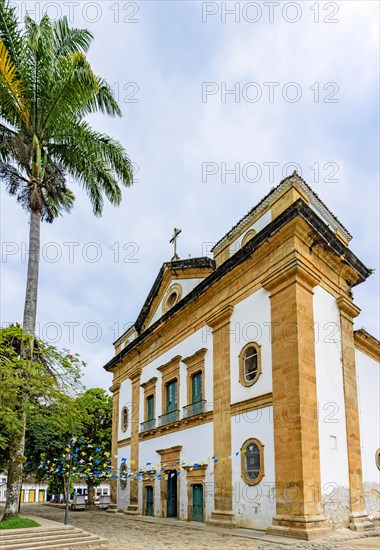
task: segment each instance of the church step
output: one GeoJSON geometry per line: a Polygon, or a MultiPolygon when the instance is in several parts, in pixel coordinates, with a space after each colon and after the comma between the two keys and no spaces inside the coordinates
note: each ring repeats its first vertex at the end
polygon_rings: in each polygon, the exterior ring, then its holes
{"type": "MultiPolygon", "coordinates": [[[[54,549],[75,550],[78,548],[97,550],[109,548],[105,541],[88,539],[90,540],[77,540],[73,540],[61,541],[59,540],[47,541],[39,543],[18,544],[11,547],[6,547],[12,550],[39,550],[54,549]]],[[[2,548],[1,544],[0,548],[2,548]]]]}
{"type": "Polygon", "coordinates": [[[0,550],[41,550],[53,548],[71,549],[75,549],[79,547],[103,548],[105,548],[107,543],[103,538],[103,540],[98,537],[94,536],[83,537],[79,536],[74,536],[65,538],[61,537],[51,538],[46,538],[40,537],[37,539],[28,539],[28,541],[18,541],[11,545],[4,546],[0,542],[0,550]]]}
{"type": "Polygon", "coordinates": [[[56,535],[65,536],[69,535],[78,531],[73,527],[69,526],[56,529],[49,528],[43,529],[44,528],[20,529],[15,530],[11,529],[7,530],[2,530],[0,536],[2,545],[3,544],[9,541],[13,541],[21,539],[33,538],[37,536],[45,536],[47,537],[56,535]]]}
{"type": "Polygon", "coordinates": [[[107,541],[97,536],[78,529],[72,528],[71,529],[43,530],[36,529],[33,533],[28,533],[20,534],[7,532],[5,537],[1,536],[0,550],[36,550],[49,548],[76,549],[77,547],[107,548],[107,541]]]}

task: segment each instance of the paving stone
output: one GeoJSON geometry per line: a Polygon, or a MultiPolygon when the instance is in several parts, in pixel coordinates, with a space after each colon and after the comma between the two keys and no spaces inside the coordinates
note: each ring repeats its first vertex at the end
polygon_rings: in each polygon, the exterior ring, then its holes
{"type": "MultiPolygon", "coordinates": [[[[142,521],[119,513],[111,514],[101,511],[79,511],[69,513],[69,524],[99,536],[109,541],[109,548],[113,550],[219,550],[289,550],[289,544],[280,544],[238,536],[231,534],[219,534],[216,528],[212,529],[202,525],[200,529],[193,528],[187,522],[172,524],[160,521],[142,521]]],[[[296,541],[290,547],[299,550],[354,550],[380,547],[380,541],[378,537],[374,538],[372,533],[359,534],[345,530],[335,532],[329,539],[308,542],[296,541]]],[[[37,516],[63,523],[64,510],[37,504],[24,504],[21,511],[25,514],[37,516]]]]}

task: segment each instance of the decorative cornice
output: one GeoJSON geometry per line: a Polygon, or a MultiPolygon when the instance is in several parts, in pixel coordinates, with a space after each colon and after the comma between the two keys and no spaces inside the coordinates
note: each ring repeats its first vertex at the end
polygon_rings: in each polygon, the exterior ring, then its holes
{"type": "Polygon", "coordinates": [[[282,266],[277,270],[261,282],[263,288],[273,293],[273,290],[280,290],[280,287],[283,287],[292,282],[302,282],[307,284],[311,289],[318,285],[321,279],[313,270],[298,258],[294,258],[284,266],[282,266]]]}
{"type": "Polygon", "coordinates": [[[249,226],[257,216],[262,215],[279,199],[286,190],[293,186],[297,188],[303,192],[309,200],[311,205],[328,223],[332,227],[334,231],[339,231],[348,242],[353,238],[348,231],[327,207],[307,183],[296,173],[294,173],[280,182],[278,186],[274,188],[254,207],[221,239],[217,242],[211,250],[214,254],[218,253],[225,243],[231,240],[245,228],[249,226]]]}
{"type": "Polygon", "coordinates": [[[182,450],[182,445],[178,445],[176,446],[175,446],[158,450],[156,450],[157,453],[161,455],[164,454],[168,454],[166,453],[180,451],[182,450]]]}
{"type": "Polygon", "coordinates": [[[147,387],[149,385],[154,385],[156,383],[157,379],[157,377],[152,377],[147,381],[139,385],[143,388],[147,387]]]}
{"type": "Polygon", "coordinates": [[[120,383],[118,382],[114,384],[109,388],[109,391],[114,394],[119,392],[120,388],[120,383]]]}
{"type": "Polygon", "coordinates": [[[171,359],[171,360],[157,368],[158,371],[162,372],[166,370],[171,366],[174,364],[179,363],[181,360],[181,356],[179,355],[176,356],[171,359]]]}
{"type": "Polygon", "coordinates": [[[343,314],[348,318],[351,320],[359,315],[361,311],[359,307],[358,307],[351,301],[345,297],[341,296],[337,298],[337,304],[342,314],[343,314]]]}
{"type": "Polygon", "coordinates": [[[120,447],[126,446],[131,444],[131,437],[129,437],[118,441],[117,446],[120,447]]]}
{"type": "Polygon", "coordinates": [[[182,358],[182,362],[186,364],[188,368],[189,367],[194,366],[192,365],[197,364],[203,362],[205,354],[208,351],[207,348],[202,348],[196,352],[192,355],[183,359],[182,358]]]}
{"type": "Polygon", "coordinates": [[[370,334],[364,329],[360,329],[355,331],[354,332],[354,337],[355,347],[359,350],[378,362],[380,362],[380,342],[375,337],[370,334]]]}
{"type": "Polygon", "coordinates": [[[206,320],[206,324],[215,330],[216,329],[220,328],[229,322],[229,320],[233,312],[234,307],[231,305],[227,305],[213,314],[213,315],[206,320]]]}
{"type": "Polygon", "coordinates": [[[235,416],[244,413],[273,405],[273,396],[272,392],[265,394],[242,401],[234,403],[230,405],[231,416],[235,416]]]}

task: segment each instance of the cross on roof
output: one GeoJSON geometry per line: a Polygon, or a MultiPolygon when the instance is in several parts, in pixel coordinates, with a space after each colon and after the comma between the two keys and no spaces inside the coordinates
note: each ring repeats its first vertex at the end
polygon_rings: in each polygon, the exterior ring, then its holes
{"type": "Polygon", "coordinates": [[[172,239],[171,238],[170,243],[174,245],[174,254],[171,260],[171,261],[175,261],[180,259],[177,253],[177,240],[178,236],[181,232],[181,230],[177,228],[174,228],[174,231],[172,239]]]}

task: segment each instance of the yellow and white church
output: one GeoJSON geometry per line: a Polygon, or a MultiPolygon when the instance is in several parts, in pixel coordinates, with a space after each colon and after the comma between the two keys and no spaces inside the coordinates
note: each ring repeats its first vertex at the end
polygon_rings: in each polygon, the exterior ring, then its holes
{"type": "Polygon", "coordinates": [[[343,526],[358,530],[371,529],[379,513],[380,468],[379,341],[364,330],[354,330],[353,322],[360,312],[352,297],[352,288],[366,280],[372,272],[349,250],[350,233],[296,172],[273,189],[213,247],[213,259],[204,257],[181,260],[176,256],[162,266],[134,325],[115,342],[115,354],[104,368],[113,374],[113,466],[119,477],[113,481],[113,501],[117,509],[126,513],[176,518],[228,527],[244,527],[306,539],[327,534],[335,527],[343,526]]]}

